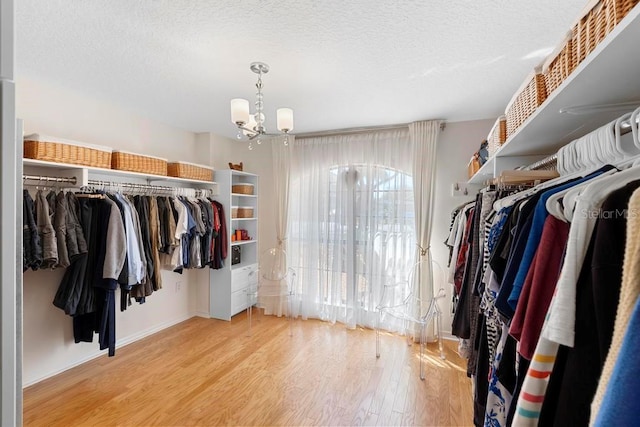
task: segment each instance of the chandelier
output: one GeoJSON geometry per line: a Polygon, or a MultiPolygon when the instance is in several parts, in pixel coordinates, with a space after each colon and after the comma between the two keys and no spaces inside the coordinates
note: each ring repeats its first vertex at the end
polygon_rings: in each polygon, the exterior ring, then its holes
{"type": "MultiPolygon", "coordinates": [[[[252,62],[250,66],[251,71],[259,75],[256,85],[257,88],[254,114],[250,114],[249,101],[245,99],[231,99],[231,114],[232,122],[237,126],[238,130],[237,139],[243,139],[243,134],[249,139],[249,150],[253,149],[252,141],[255,140],[257,144],[261,144],[263,136],[275,136],[267,132],[264,124],[265,120],[262,87],[263,89],[262,76],[269,72],[269,66],[261,62],[252,62]]],[[[293,128],[293,110],[289,108],[279,108],[277,111],[277,129],[285,135],[284,144],[288,146],[288,134],[293,128]]]]}

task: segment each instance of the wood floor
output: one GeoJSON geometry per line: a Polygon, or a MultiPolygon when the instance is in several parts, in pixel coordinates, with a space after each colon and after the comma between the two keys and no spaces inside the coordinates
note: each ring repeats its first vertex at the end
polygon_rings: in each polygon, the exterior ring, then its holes
{"type": "Polygon", "coordinates": [[[455,351],[456,342],[446,341],[446,361],[438,358],[435,345],[430,345],[426,363],[427,380],[419,380],[418,345],[408,346],[402,337],[389,334],[383,336],[381,358],[375,359],[375,332],[366,329],[346,330],[343,326],[312,320],[295,322],[291,337],[286,319],[267,316],[255,316],[252,337],[247,336],[246,316],[238,315],[230,322],[194,318],[140,341],[118,349],[115,358],[102,357],[24,389],[24,424],[28,426],[119,425],[207,426],[220,425],[327,425],[380,425],[461,426],[472,425],[472,406],[470,381],[465,374],[464,364],[455,351]]]}

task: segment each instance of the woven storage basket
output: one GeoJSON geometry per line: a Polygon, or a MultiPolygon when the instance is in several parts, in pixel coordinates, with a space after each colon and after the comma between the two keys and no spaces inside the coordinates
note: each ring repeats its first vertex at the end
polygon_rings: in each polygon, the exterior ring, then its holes
{"type": "Polygon", "coordinates": [[[23,158],[86,166],[111,169],[111,162],[112,148],[87,144],[80,142],[39,134],[24,135],[23,158]]]}
{"type": "Polygon", "coordinates": [[[634,7],[638,4],[639,0],[591,0],[587,5],[581,14],[580,18],[572,28],[573,42],[573,50],[572,54],[573,58],[574,66],[579,65],[596,47],[622,20],[634,7]]]}
{"type": "Polygon", "coordinates": [[[161,158],[131,153],[124,151],[117,150],[112,153],[111,165],[112,169],[166,176],[167,174],[167,160],[161,158]]]}
{"type": "Polygon", "coordinates": [[[480,165],[478,160],[475,156],[473,157],[472,157],[468,164],[468,177],[471,178],[477,173],[480,168],[480,165]]]}
{"type": "Polygon", "coordinates": [[[537,70],[533,75],[528,77],[522,87],[516,94],[507,107],[506,112],[507,139],[513,135],[523,122],[543,103],[547,96],[544,76],[537,70]]]}
{"type": "Polygon", "coordinates": [[[505,143],[507,136],[506,118],[504,116],[500,116],[496,121],[489,134],[487,138],[488,144],[488,151],[490,157],[494,155],[500,147],[501,145],[505,143]]]}
{"type": "Polygon", "coordinates": [[[572,32],[570,32],[557,50],[549,56],[549,58],[543,67],[543,72],[547,96],[550,96],[552,92],[556,90],[573,71],[576,66],[574,54],[574,41],[572,36],[572,32]]]}
{"type": "Polygon", "coordinates": [[[169,176],[190,179],[206,181],[213,181],[213,168],[206,166],[183,162],[170,162],[168,164],[167,171],[169,176]]]}
{"type": "Polygon", "coordinates": [[[241,184],[236,184],[232,185],[232,193],[248,195],[253,195],[254,193],[254,185],[252,184],[243,183],[241,184]]]}
{"type": "Polygon", "coordinates": [[[253,218],[254,208],[249,206],[238,206],[237,209],[237,218],[253,218]]]}

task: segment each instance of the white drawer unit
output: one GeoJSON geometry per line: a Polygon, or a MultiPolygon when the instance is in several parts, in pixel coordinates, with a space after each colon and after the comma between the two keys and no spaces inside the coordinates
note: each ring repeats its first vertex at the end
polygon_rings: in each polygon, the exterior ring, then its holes
{"type": "Polygon", "coordinates": [[[232,293],[236,292],[240,290],[244,290],[249,284],[255,284],[257,279],[257,272],[258,264],[253,264],[248,266],[239,268],[232,270],[231,279],[231,287],[232,293]]]}

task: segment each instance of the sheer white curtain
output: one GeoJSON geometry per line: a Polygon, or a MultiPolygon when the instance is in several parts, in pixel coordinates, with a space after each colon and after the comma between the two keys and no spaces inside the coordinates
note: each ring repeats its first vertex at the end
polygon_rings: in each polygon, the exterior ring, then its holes
{"type": "MultiPolygon", "coordinates": [[[[408,128],[344,135],[297,139],[291,151],[291,168],[288,247],[289,263],[297,271],[302,295],[302,316],[344,323],[351,328],[360,325],[374,327],[376,318],[376,309],[384,283],[397,283],[406,275],[416,258],[414,197],[412,171],[413,147],[408,128]]],[[[401,325],[382,325],[390,330],[399,330],[401,325]]]]}
{"type": "Polygon", "coordinates": [[[284,145],[285,136],[273,138],[272,145],[274,194],[276,207],[276,234],[278,242],[278,247],[286,251],[286,244],[288,231],[289,195],[291,164],[291,149],[295,141],[295,136],[291,135],[287,136],[289,143],[284,145]]]}
{"type": "MultiPolygon", "coordinates": [[[[283,136],[272,138],[271,142],[272,146],[273,168],[273,178],[274,202],[276,209],[276,219],[275,226],[278,248],[287,251],[289,200],[290,177],[291,167],[291,152],[295,139],[294,135],[288,135],[288,145],[284,145],[285,137],[283,136]]],[[[264,305],[266,314],[274,314],[280,316],[287,313],[287,302],[285,298],[275,297],[266,297],[261,301],[264,305]]]]}

